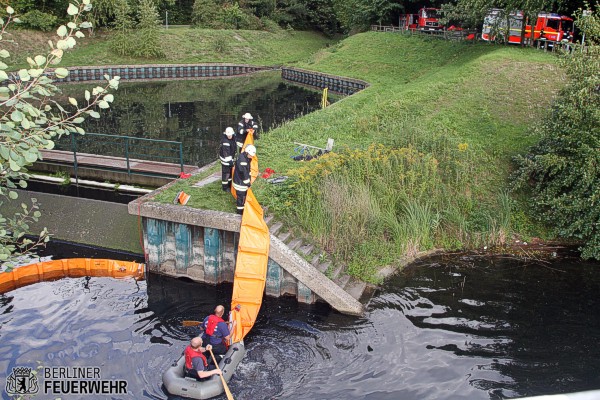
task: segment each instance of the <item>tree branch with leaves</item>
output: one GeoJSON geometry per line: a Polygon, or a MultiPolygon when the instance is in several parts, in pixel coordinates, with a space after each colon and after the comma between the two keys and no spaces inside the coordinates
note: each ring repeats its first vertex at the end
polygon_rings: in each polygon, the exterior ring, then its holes
{"type": "MultiPolygon", "coordinates": [[[[85,104],[79,104],[75,98],[68,98],[69,104],[64,106],[52,99],[60,91],[54,80],[66,78],[69,74],[69,70],[65,68],[51,68],[60,63],[65,52],[74,48],[78,39],[86,37],[81,30],[92,27],[90,23],[82,20],[84,14],[92,9],[91,0],[72,0],[66,12],[72,19],[65,25],[61,25],[56,32],[59,39],[48,41],[49,49],[47,54],[27,58],[28,67],[9,74],[10,66],[0,60],[0,81],[5,82],[0,88],[0,206],[8,202],[18,200],[17,188],[26,189],[29,176],[27,167],[42,158],[41,149],[53,149],[55,139],[65,135],[86,133],[79,125],[88,117],[99,118],[101,114],[96,110],[109,108],[114,98],[109,90],[118,88],[119,78],[105,75],[106,83],[84,92],[85,104]]],[[[13,266],[18,256],[32,252],[50,239],[45,228],[36,239],[26,239],[31,221],[38,221],[41,216],[37,203],[34,199],[31,205],[21,204],[21,211],[11,216],[0,215],[0,262],[9,267],[13,266]]],[[[11,23],[18,23],[18,18],[14,18],[14,11],[10,6],[5,9],[8,15],[7,20],[0,19],[1,32],[0,41],[0,59],[8,59],[10,52],[2,47],[5,32],[11,23]]]]}

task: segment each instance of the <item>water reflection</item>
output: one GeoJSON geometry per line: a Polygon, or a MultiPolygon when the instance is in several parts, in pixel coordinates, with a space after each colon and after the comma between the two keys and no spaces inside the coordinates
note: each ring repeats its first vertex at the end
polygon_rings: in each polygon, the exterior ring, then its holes
{"type": "Polygon", "coordinates": [[[509,259],[481,259],[475,256],[463,256],[449,259],[430,260],[412,267],[389,282],[387,288],[403,287],[398,293],[400,303],[407,305],[404,314],[417,327],[423,331],[453,332],[463,334],[455,340],[435,340],[426,344],[426,348],[435,352],[450,352],[459,359],[482,359],[472,367],[467,380],[473,387],[490,392],[490,396],[509,397],[519,394],[530,395],[584,390],[600,387],[600,379],[594,371],[600,366],[600,348],[591,344],[600,338],[599,298],[594,295],[600,288],[600,272],[597,265],[588,264],[575,260],[563,260],[551,264],[531,265],[509,259]]]}
{"type": "MultiPolygon", "coordinates": [[[[303,306],[292,300],[266,298],[258,320],[247,340],[248,352],[229,385],[236,399],[270,399],[274,398],[315,399],[498,399],[529,395],[568,392],[600,388],[600,350],[597,345],[600,338],[600,300],[597,295],[600,285],[599,265],[566,260],[544,265],[523,264],[517,261],[457,255],[450,258],[440,257],[424,261],[389,279],[369,304],[365,318],[344,316],[332,311],[326,305],[303,306]]],[[[200,318],[231,296],[231,285],[209,286],[153,275],[146,282],[118,281],[106,278],[68,279],[22,288],[0,297],[0,374],[18,365],[58,365],[101,366],[103,376],[128,380],[131,398],[168,398],[161,385],[161,374],[180,353],[197,328],[181,326],[183,320],[200,318]]]]}
{"type": "MultiPolygon", "coordinates": [[[[250,76],[211,80],[185,81],[134,82],[121,84],[110,109],[102,113],[100,120],[88,119],[83,126],[87,132],[124,135],[144,138],[179,141],[183,142],[184,162],[188,164],[204,165],[215,160],[222,133],[227,126],[236,126],[244,112],[251,112],[262,131],[267,131],[273,127],[319,108],[322,93],[283,82],[278,71],[255,74],[250,76]]],[[[91,137],[78,137],[78,148],[83,152],[117,156],[124,156],[125,149],[122,143],[113,143],[91,137]]],[[[81,104],[85,103],[83,93],[90,85],[62,85],[64,103],[68,96],[77,98],[81,104]]],[[[58,141],[58,149],[70,149],[72,138],[66,137],[58,141]]],[[[158,152],[161,145],[156,148],[129,149],[130,152],[158,152]]]]}

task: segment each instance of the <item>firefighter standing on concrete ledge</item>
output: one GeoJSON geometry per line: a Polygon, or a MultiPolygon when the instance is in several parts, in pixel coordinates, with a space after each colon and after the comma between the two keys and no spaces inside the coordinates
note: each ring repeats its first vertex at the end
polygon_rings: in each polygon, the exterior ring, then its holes
{"type": "Polygon", "coordinates": [[[257,131],[258,127],[254,122],[251,113],[246,113],[242,116],[242,120],[238,124],[238,129],[236,133],[236,139],[237,145],[240,150],[243,146],[247,136],[249,129],[253,129],[255,133],[255,138],[258,139],[257,131]]]}
{"type": "Polygon", "coordinates": [[[219,158],[221,163],[222,175],[222,190],[227,191],[231,189],[232,175],[232,168],[234,164],[234,159],[236,152],[236,145],[234,135],[235,133],[232,127],[227,127],[223,135],[220,146],[219,153],[219,158]]]}
{"type": "Polygon", "coordinates": [[[254,145],[247,145],[244,151],[241,152],[236,162],[233,179],[233,186],[236,191],[236,206],[238,214],[243,214],[247,191],[251,187],[250,166],[250,159],[256,155],[256,149],[254,145]]]}

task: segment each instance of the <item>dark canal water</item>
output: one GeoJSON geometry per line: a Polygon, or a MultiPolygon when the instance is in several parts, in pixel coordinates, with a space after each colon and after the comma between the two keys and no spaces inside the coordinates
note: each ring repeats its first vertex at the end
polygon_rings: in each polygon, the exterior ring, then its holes
{"type": "MultiPolygon", "coordinates": [[[[541,265],[500,258],[483,258],[472,255],[430,258],[389,279],[374,296],[363,319],[341,315],[324,306],[299,306],[295,301],[267,298],[256,325],[247,338],[248,353],[229,384],[235,399],[497,399],[600,388],[600,265],[569,259],[541,265]]],[[[180,325],[183,319],[196,319],[210,312],[216,303],[226,303],[231,294],[231,284],[214,287],[152,275],[145,282],[111,280],[107,278],[67,279],[28,286],[0,296],[0,375],[18,365],[71,366],[99,366],[104,379],[128,379],[129,398],[168,398],[161,386],[161,374],[180,353],[196,329],[180,325]]]]}
{"type": "MultiPolygon", "coordinates": [[[[183,145],[183,157],[186,164],[202,166],[215,160],[222,133],[228,125],[235,128],[244,113],[251,112],[262,132],[320,108],[321,92],[285,83],[281,78],[280,71],[256,73],[249,76],[210,80],[182,81],[123,82],[114,94],[115,99],[109,110],[104,110],[98,120],[90,118],[82,125],[86,131],[91,133],[114,134],[160,140],[181,141],[183,145]]],[[[90,136],[77,136],[77,147],[81,152],[125,157],[124,141],[90,136]]],[[[143,158],[149,155],[155,156],[157,161],[175,162],[165,157],[173,157],[172,146],[165,144],[149,144],[145,142],[131,141],[129,150],[132,158],[143,158]]],[[[67,105],[67,97],[75,97],[80,104],[85,104],[84,90],[90,90],[95,84],[61,85],[63,96],[58,100],[67,105]]],[[[57,141],[57,149],[71,150],[71,136],[57,141]]],[[[329,101],[334,102],[338,97],[330,96],[329,101]]]]}

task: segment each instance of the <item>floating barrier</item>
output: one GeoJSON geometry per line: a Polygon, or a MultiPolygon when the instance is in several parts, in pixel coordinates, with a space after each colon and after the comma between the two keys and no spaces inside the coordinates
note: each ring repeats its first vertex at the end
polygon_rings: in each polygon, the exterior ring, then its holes
{"type": "MultiPolygon", "coordinates": [[[[231,335],[231,342],[235,343],[242,340],[249,332],[256,320],[260,309],[265,288],[270,242],[269,228],[264,220],[263,210],[250,187],[247,193],[244,211],[242,218],[234,278],[230,318],[232,322],[231,335]]],[[[258,163],[258,155],[251,158],[250,170],[251,182],[255,180],[259,174],[258,163]]],[[[244,145],[254,144],[253,132],[249,132],[244,145]]],[[[235,189],[231,188],[232,196],[236,196],[235,189]]]]}
{"type": "MultiPolygon", "coordinates": [[[[260,309],[265,288],[270,241],[269,229],[264,220],[262,208],[249,187],[242,219],[235,271],[231,307],[231,345],[223,360],[219,363],[225,383],[229,381],[232,375],[245,354],[245,348],[243,340],[255,323],[260,309]]],[[[225,389],[220,377],[216,376],[200,381],[185,376],[184,367],[186,357],[183,356],[163,374],[163,384],[170,394],[200,399],[206,399],[217,396],[223,393],[225,389]]],[[[255,180],[259,174],[258,163],[258,157],[254,156],[251,160],[250,170],[251,182],[255,180]]],[[[253,130],[248,135],[243,147],[253,143],[253,130]]],[[[231,193],[235,197],[237,192],[232,188],[231,193]]]]}
{"type": "MultiPolygon", "coordinates": [[[[205,380],[199,381],[193,378],[185,377],[184,369],[185,359],[183,355],[179,360],[173,363],[171,367],[164,372],[162,377],[164,386],[170,394],[197,399],[206,399],[217,396],[223,393],[224,387],[219,376],[214,375],[205,380]]],[[[238,365],[245,355],[246,351],[243,341],[231,345],[224,357],[219,363],[223,378],[227,382],[230,380],[238,365]]]]}
{"type": "Polygon", "coordinates": [[[144,279],[145,273],[145,264],[141,263],[103,259],[76,258],[72,259],[67,259],[46,261],[15,268],[9,272],[4,272],[0,273],[0,293],[4,293],[15,289],[35,283],[45,281],[54,280],[67,277],[83,277],[87,276],[96,277],[106,277],[121,278],[132,277],[136,279],[144,279]]]}

